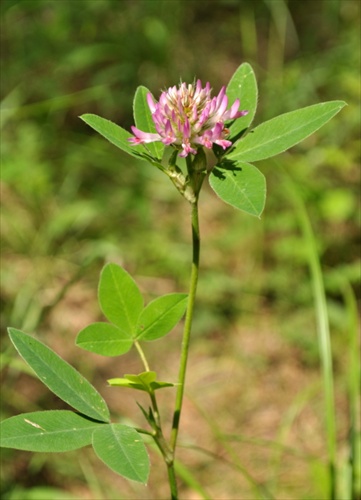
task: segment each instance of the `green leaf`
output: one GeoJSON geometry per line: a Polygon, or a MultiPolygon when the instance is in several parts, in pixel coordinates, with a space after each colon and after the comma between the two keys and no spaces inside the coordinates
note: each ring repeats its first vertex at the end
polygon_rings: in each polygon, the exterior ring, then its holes
{"type": "Polygon", "coordinates": [[[93,447],[96,454],[108,467],[125,478],[146,484],[149,474],[150,465],[148,455],[145,446],[139,433],[133,428],[120,424],[112,424],[95,430],[93,434],[93,447]]]}
{"type": "Polygon", "coordinates": [[[159,297],[148,304],[142,312],[140,316],[136,334],[137,338],[146,341],[152,341],[160,338],[170,332],[183,316],[187,306],[188,294],[174,293],[159,297]]]}
{"type": "Polygon", "coordinates": [[[173,383],[157,381],[156,378],[156,372],[150,371],[146,371],[148,372],[143,372],[138,375],[134,375],[128,374],[124,375],[124,378],[117,378],[109,379],[108,382],[111,386],[119,386],[131,388],[144,391],[150,393],[154,392],[156,390],[167,387],[172,387],[176,384],[173,383]]]}
{"type": "MultiPolygon", "coordinates": [[[[145,132],[157,133],[150,109],[147,102],[147,94],[151,92],[144,86],[139,86],[135,94],[134,99],[133,105],[134,117],[136,127],[145,132]]],[[[160,160],[162,158],[164,150],[164,144],[160,141],[158,142],[149,143],[144,147],[150,151],[151,155],[160,160]]]]}
{"type": "Polygon", "coordinates": [[[0,446],[2,447],[37,452],[64,452],[81,448],[92,443],[92,437],[93,431],[101,426],[106,425],[92,420],[68,410],[55,410],[53,411],[42,411],[22,414],[6,419],[0,423],[0,446]]]}
{"type": "Polygon", "coordinates": [[[263,123],[250,132],[243,138],[236,142],[235,146],[227,156],[227,159],[241,161],[256,161],[268,158],[283,152],[303,140],[317,130],[326,123],[345,106],[346,103],[342,101],[332,101],[314,105],[284,114],[263,123]]]}
{"type": "Polygon", "coordinates": [[[106,323],[99,322],[90,325],[81,330],[78,335],[76,341],[76,345],[91,352],[105,356],[116,356],[121,355],[129,351],[133,344],[133,338],[126,332],[125,332],[114,325],[106,323]]]}
{"type": "Polygon", "coordinates": [[[144,385],[142,382],[137,383],[126,378],[113,378],[106,381],[111,385],[109,386],[114,386],[125,387],[134,389],[144,391],[149,393],[149,387],[144,385]]]}
{"type": "Polygon", "coordinates": [[[137,375],[131,374],[127,374],[123,376],[130,381],[138,383],[143,383],[144,385],[148,385],[152,382],[156,380],[156,372],[152,371],[146,371],[137,375]]]}
{"type": "Polygon", "coordinates": [[[132,134],[114,123],[108,120],[93,114],[85,114],[79,117],[92,128],[113,144],[125,152],[139,159],[148,159],[143,156],[147,154],[147,152],[142,145],[132,146],[128,140],[128,138],[132,137],[132,134]]]}
{"type": "Polygon", "coordinates": [[[124,331],[132,335],[134,334],[138,320],[144,304],[142,296],[137,285],[133,279],[124,269],[117,265],[110,263],[105,266],[101,273],[99,285],[98,296],[101,309],[107,319],[124,331]]]}
{"type": "Polygon", "coordinates": [[[20,355],[33,370],[44,384],[55,394],[75,409],[93,419],[108,422],[109,420],[109,410],[104,400],[94,387],[76,370],[48,347],[41,342],[30,336],[20,331],[10,327],[8,330],[10,338],[20,355]]]}
{"type": "Polygon", "coordinates": [[[248,114],[235,120],[230,127],[230,140],[233,140],[243,130],[249,127],[252,122],[256,112],[258,97],[258,91],[256,78],[252,67],[247,63],[243,63],[238,68],[233,75],[227,87],[226,92],[230,106],[237,98],[240,99],[240,110],[248,110],[248,114]]]}
{"type": "Polygon", "coordinates": [[[221,199],[228,204],[251,215],[260,217],[265,205],[266,193],[266,183],[264,175],[255,167],[251,164],[240,162],[231,162],[225,161],[220,165],[215,167],[212,171],[209,177],[210,186],[221,199]]]}

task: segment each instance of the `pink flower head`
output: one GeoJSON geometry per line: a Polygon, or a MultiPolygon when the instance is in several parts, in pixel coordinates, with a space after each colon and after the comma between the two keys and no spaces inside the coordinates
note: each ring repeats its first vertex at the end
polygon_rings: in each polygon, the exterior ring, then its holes
{"type": "Polygon", "coordinates": [[[129,138],[129,142],[134,145],[160,141],[167,145],[172,145],[181,151],[179,156],[185,157],[189,154],[196,154],[198,147],[202,146],[211,149],[214,143],[225,149],[230,147],[232,143],[226,139],[230,132],[225,126],[225,122],[246,115],[249,111],[239,111],[240,102],[238,98],[227,111],[228,101],[224,86],[216,97],[211,98],[211,88],[209,83],[203,88],[200,80],[195,84],[182,83],[177,87],[171,87],[162,93],[158,102],[154,102],[151,94],[147,94],[147,100],[155,127],[157,133],[146,133],[133,126],[131,127],[134,137],[129,138]]]}

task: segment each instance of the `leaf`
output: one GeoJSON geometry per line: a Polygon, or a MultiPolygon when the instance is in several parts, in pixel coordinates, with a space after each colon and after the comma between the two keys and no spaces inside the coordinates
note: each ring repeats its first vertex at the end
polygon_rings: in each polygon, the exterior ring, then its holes
{"type": "MultiPolygon", "coordinates": [[[[157,133],[155,126],[149,106],[147,102],[147,94],[151,92],[144,86],[139,86],[135,94],[134,99],[133,105],[134,117],[136,127],[145,132],[157,133]]],[[[148,143],[145,148],[150,150],[151,155],[160,160],[162,158],[164,150],[164,144],[160,141],[158,142],[148,143]]]]}
{"type": "Polygon", "coordinates": [[[131,388],[144,391],[150,393],[162,388],[175,386],[175,384],[173,383],[157,381],[156,378],[156,372],[150,371],[144,372],[138,375],[129,375],[131,374],[124,375],[124,378],[117,378],[109,379],[108,382],[111,386],[119,386],[131,388]]]}
{"type": "Polygon", "coordinates": [[[152,382],[156,380],[156,372],[152,371],[146,371],[136,375],[132,374],[128,374],[124,375],[125,378],[132,382],[141,383],[148,385],[152,382]]]}
{"type": "Polygon", "coordinates": [[[106,381],[113,387],[119,386],[120,387],[125,387],[134,389],[144,391],[149,393],[149,387],[145,386],[142,382],[137,382],[129,380],[126,378],[113,378],[106,381]]]}
{"type": "Polygon", "coordinates": [[[113,144],[125,152],[139,159],[148,159],[143,156],[147,154],[147,152],[142,145],[132,146],[128,140],[133,135],[118,125],[108,120],[93,114],[83,114],[80,118],[92,128],[113,144]]]}
{"type": "Polygon", "coordinates": [[[148,455],[145,446],[139,433],[133,428],[120,424],[111,424],[95,430],[93,434],[93,447],[96,454],[108,467],[125,478],[146,484],[149,474],[150,465],[148,455]]]}
{"type": "Polygon", "coordinates": [[[81,448],[92,443],[92,437],[93,431],[101,426],[106,425],[89,419],[83,416],[68,410],[56,410],[52,411],[42,411],[22,414],[6,419],[0,423],[0,446],[2,447],[37,452],[65,452],[81,448]]]}
{"type": "Polygon", "coordinates": [[[107,319],[124,331],[132,335],[135,333],[136,326],[141,312],[143,308],[143,298],[137,285],[133,279],[124,269],[117,265],[110,263],[103,268],[100,278],[98,294],[100,306],[107,319]]]}
{"type": "Polygon", "coordinates": [[[230,140],[233,140],[243,130],[249,127],[252,122],[256,112],[258,96],[258,91],[256,78],[252,67],[247,63],[243,63],[238,68],[233,75],[228,84],[226,91],[230,106],[237,98],[240,99],[240,110],[248,110],[248,114],[235,120],[230,127],[230,140]]]}
{"type": "Polygon", "coordinates": [[[75,409],[93,419],[108,422],[109,420],[109,410],[104,400],[94,387],[74,368],[61,358],[53,351],[41,342],[30,336],[20,331],[10,327],[8,330],[10,338],[20,355],[34,371],[43,383],[56,395],[75,409]]]}
{"type": "Polygon", "coordinates": [[[333,101],[314,105],[284,114],[263,123],[250,132],[243,138],[236,142],[235,146],[227,156],[227,159],[241,161],[257,161],[268,158],[283,152],[303,140],[321,127],[343,108],[346,103],[342,101],[333,101]]]}
{"type": "Polygon", "coordinates": [[[76,341],[76,345],[91,352],[105,356],[116,356],[121,355],[129,351],[133,344],[133,340],[130,335],[114,325],[106,323],[99,322],[90,325],[81,330],[78,335],[76,341]]]}
{"type": "Polygon", "coordinates": [[[209,177],[210,186],[221,199],[228,204],[251,215],[260,217],[265,205],[266,193],[266,183],[264,175],[255,167],[251,164],[240,162],[229,162],[232,168],[222,168],[222,165],[226,165],[229,163],[225,161],[224,163],[214,168],[209,177]]]}
{"type": "Polygon", "coordinates": [[[187,294],[174,293],[159,297],[148,304],[140,315],[137,330],[137,339],[148,341],[152,341],[160,338],[170,332],[183,316],[187,306],[187,294]]]}

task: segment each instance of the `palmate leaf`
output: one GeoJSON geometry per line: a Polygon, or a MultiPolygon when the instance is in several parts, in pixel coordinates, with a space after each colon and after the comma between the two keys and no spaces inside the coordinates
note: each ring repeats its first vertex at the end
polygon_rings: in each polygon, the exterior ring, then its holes
{"type": "Polygon", "coordinates": [[[42,411],[22,414],[6,419],[0,423],[0,446],[3,447],[36,452],[64,452],[78,449],[91,444],[93,431],[99,427],[108,424],[100,423],[68,410],[55,410],[51,411],[42,411]]]}
{"type": "Polygon", "coordinates": [[[268,158],[283,152],[306,138],[320,128],[344,107],[346,103],[342,101],[333,101],[314,105],[284,114],[263,123],[247,134],[246,136],[235,143],[234,148],[226,155],[227,159],[245,162],[257,161],[268,158]]]}
{"type": "Polygon", "coordinates": [[[257,168],[250,164],[242,162],[231,162],[225,161],[220,165],[215,167],[212,171],[209,177],[209,181],[210,185],[215,192],[223,201],[240,210],[254,216],[260,217],[265,205],[266,195],[266,181],[264,176],[257,168]]]}
{"type": "Polygon", "coordinates": [[[169,333],[180,320],[184,314],[187,304],[188,294],[176,293],[172,293],[157,298],[151,302],[145,307],[140,316],[139,319],[136,336],[138,340],[150,341],[158,339],[169,333]]]}
{"type": "Polygon", "coordinates": [[[256,112],[258,97],[258,91],[256,78],[252,68],[247,62],[240,65],[231,78],[227,86],[226,93],[230,106],[237,98],[240,99],[240,109],[248,111],[248,114],[235,120],[230,127],[230,140],[234,140],[241,131],[248,128],[252,122],[256,112]]]}
{"type": "Polygon", "coordinates": [[[76,345],[91,352],[105,356],[116,356],[124,354],[130,350],[133,344],[133,340],[130,334],[122,330],[113,324],[99,322],[90,325],[81,330],[78,335],[76,341],[76,345]]]}
{"type": "Polygon", "coordinates": [[[120,424],[112,424],[96,429],[93,434],[93,447],[96,454],[110,469],[124,477],[141,483],[146,484],[149,474],[150,465],[148,455],[145,446],[139,433],[133,428],[120,424]]]}
{"type": "MultiPolygon", "coordinates": [[[[151,92],[144,86],[139,86],[135,94],[134,99],[133,105],[134,119],[136,127],[143,131],[148,132],[155,133],[157,132],[153,121],[150,109],[147,102],[147,94],[151,92]]],[[[159,160],[162,158],[164,150],[164,144],[160,141],[158,142],[149,143],[145,146],[147,150],[148,149],[152,156],[153,156],[159,160]]]]}
{"type": "Polygon", "coordinates": [[[109,421],[109,410],[103,398],[91,384],[74,368],[61,358],[53,351],[42,343],[29,335],[13,328],[8,328],[10,338],[20,355],[33,370],[44,384],[55,394],[75,409],[87,416],[96,420],[107,422],[109,421]]]}
{"type": "Polygon", "coordinates": [[[121,355],[129,351],[136,340],[152,341],[162,337],[171,331],[184,314],[187,304],[187,295],[175,293],[162,296],[152,301],[144,308],[144,302],[141,292],[132,277],[120,266],[110,263],[103,268],[100,277],[98,291],[98,296],[101,309],[104,314],[111,323],[99,322],[89,325],[78,333],[76,344],[80,347],[92,352],[106,356],[116,356],[121,355]]]}
{"type": "Polygon", "coordinates": [[[111,263],[105,266],[101,273],[98,292],[99,301],[102,311],[109,321],[115,324],[118,328],[132,336],[134,336],[140,314],[143,308],[144,301],[140,291],[137,285],[131,276],[121,267],[115,264],[111,263]]]}

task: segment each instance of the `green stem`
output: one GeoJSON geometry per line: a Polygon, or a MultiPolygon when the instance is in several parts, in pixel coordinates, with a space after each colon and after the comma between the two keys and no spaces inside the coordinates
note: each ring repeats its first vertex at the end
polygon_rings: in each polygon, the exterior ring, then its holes
{"type": "MultiPolygon", "coordinates": [[[[171,490],[171,498],[175,500],[177,499],[177,485],[175,477],[173,462],[173,452],[169,447],[163,435],[160,415],[156,398],[154,391],[150,391],[149,394],[151,401],[153,419],[153,424],[151,423],[153,429],[153,433],[142,430],[140,432],[151,435],[163,456],[168,470],[169,482],[171,490]]],[[[142,361],[146,371],[151,371],[145,355],[138,341],[135,341],[134,344],[142,361]]]]}
{"type": "Polygon", "coordinates": [[[171,450],[175,453],[179,428],[180,417],[181,413],[184,391],[186,372],[188,357],[190,337],[197,286],[199,266],[200,246],[200,239],[198,213],[198,203],[196,202],[192,204],[192,230],[193,252],[193,256],[190,281],[190,286],[187,311],[184,328],[178,380],[178,387],[176,395],[175,408],[173,416],[173,422],[170,443],[171,450]]]}
{"type": "Polygon", "coordinates": [[[178,492],[176,478],[175,473],[174,464],[173,462],[167,466],[169,483],[171,492],[171,500],[178,500],[178,492]]]}
{"type": "Polygon", "coordinates": [[[187,365],[194,307],[198,280],[200,249],[200,238],[198,208],[198,198],[201,187],[206,174],[206,158],[203,149],[199,148],[198,153],[193,162],[188,155],[186,159],[188,173],[182,194],[191,203],[192,209],[191,222],[192,220],[192,246],[193,252],[188,303],[183,334],[178,382],[170,441],[170,446],[171,460],[166,460],[169,482],[171,493],[171,500],[178,500],[178,494],[177,482],[175,474],[174,463],[184,392],[187,365]],[[190,197],[186,194],[192,193],[190,197]]]}
{"type": "MultiPolygon", "coordinates": [[[[154,419],[158,430],[161,432],[161,426],[160,415],[156,398],[154,392],[149,392],[149,395],[151,400],[153,412],[154,419]]],[[[135,341],[134,344],[143,363],[145,369],[148,373],[150,370],[149,365],[143,350],[140,345],[138,341],[135,341]]]]}
{"type": "Polygon", "coordinates": [[[161,423],[160,415],[157,402],[156,397],[154,392],[151,392],[149,393],[152,405],[153,410],[153,414],[157,427],[160,431],[162,430],[161,423]]]}
{"type": "Polygon", "coordinates": [[[134,344],[142,361],[145,369],[145,371],[149,372],[150,370],[146,357],[138,341],[136,340],[135,339],[134,344]]]}

